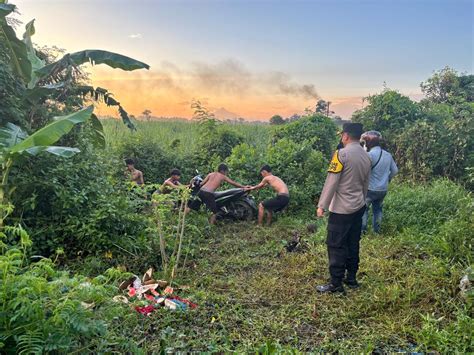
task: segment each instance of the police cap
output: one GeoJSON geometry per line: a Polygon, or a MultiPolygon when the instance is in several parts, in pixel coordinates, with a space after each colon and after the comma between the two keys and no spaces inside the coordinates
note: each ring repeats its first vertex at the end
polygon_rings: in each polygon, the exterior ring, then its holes
{"type": "Polygon", "coordinates": [[[360,123],[345,123],[343,126],[342,134],[343,133],[348,133],[351,137],[359,139],[363,132],[363,125],[360,123]]]}

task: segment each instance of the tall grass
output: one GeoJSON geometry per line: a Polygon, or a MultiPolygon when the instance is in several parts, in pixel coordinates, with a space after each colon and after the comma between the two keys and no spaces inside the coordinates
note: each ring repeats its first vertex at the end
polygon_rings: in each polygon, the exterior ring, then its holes
{"type": "MultiPolygon", "coordinates": [[[[104,119],[102,122],[104,127],[105,135],[109,146],[114,147],[118,145],[122,142],[132,137],[139,137],[140,140],[146,140],[158,142],[162,148],[166,149],[171,147],[181,154],[187,153],[196,149],[199,139],[200,132],[198,123],[194,121],[181,120],[177,119],[150,121],[136,121],[137,130],[132,132],[118,120],[114,119],[104,119]],[[175,142],[179,142],[179,144],[172,144],[175,142]]],[[[254,123],[223,123],[243,137],[244,141],[254,146],[258,149],[265,149],[269,141],[273,126],[254,123]]]]}

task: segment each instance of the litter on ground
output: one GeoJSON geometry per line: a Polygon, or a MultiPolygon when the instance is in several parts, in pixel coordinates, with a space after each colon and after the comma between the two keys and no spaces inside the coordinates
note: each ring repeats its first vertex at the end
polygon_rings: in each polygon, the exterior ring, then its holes
{"type": "Polygon", "coordinates": [[[136,311],[144,315],[149,316],[155,309],[164,307],[168,309],[185,311],[189,308],[194,309],[198,305],[174,294],[175,290],[169,285],[167,281],[153,279],[153,269],[149,268],[145,273],[141,279],[135,275],[124,281],[119,286],[119,290],[123,291],[126,295],[118,295],[113,298],[113,301],[128,304],[130,303],[136,311]]]}

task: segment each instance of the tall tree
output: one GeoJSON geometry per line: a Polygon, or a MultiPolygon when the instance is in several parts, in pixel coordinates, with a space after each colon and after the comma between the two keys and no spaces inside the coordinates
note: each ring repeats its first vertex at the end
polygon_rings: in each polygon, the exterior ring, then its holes
{"type": "Polygon", "coordinates": [[[270,121],[270,124],[275,125],[281,125],[286,123],[282,116],[278,115],[275,115],[271,117],[269,121],[270,121]]]}

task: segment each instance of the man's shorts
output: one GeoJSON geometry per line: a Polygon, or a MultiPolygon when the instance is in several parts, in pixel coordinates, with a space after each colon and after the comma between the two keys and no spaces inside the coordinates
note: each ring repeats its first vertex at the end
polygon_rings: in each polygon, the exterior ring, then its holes
{"type": "Polygon", "coordinates": [[[215,201],[215,197],[214,193],[202,190],[200,190],[198,194],[198,196],[201,200],[207,207],[207,208],[215,214],[220,210],[218,209],[215,201]]]}
{"type": "Polygon", "coordinates": [[[273,212],[278,212],[283,210],[289,203],[289,195],[283,194],[278,194],[275,198],[269,199],[262,202],[262,204],[266,210],[273,212]]]}

